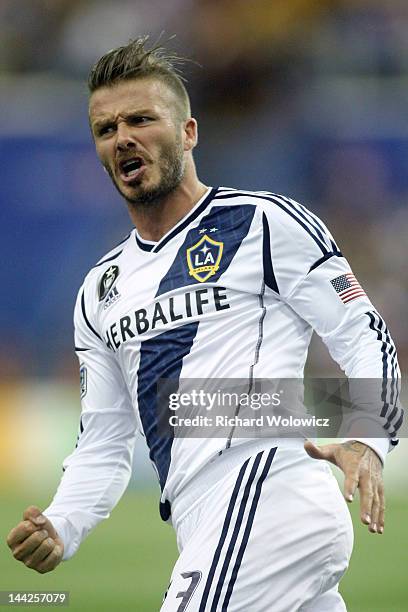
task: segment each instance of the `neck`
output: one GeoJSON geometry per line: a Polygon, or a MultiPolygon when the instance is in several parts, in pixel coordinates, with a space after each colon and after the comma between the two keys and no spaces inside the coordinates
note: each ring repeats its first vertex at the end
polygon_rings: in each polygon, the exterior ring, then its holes
{"type": "Polygon", "coordinates": [[[132,221],[136,227],[139,234],[143,239],[157,242],[181,220],[196,204],[204,194],[208,187],[198,180],[196,173],[189,172],[183,179],[178,187],[156,206],[154,204],[150,206],[136,206],[128,204],[129,213],[132,221]]]}

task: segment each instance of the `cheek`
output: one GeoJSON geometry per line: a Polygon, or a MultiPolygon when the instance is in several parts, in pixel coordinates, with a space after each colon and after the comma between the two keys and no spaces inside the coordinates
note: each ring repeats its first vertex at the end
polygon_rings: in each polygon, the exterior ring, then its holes
{"type": "Polygon", "coordinates": [[[103,145],[99,144],[100,145],[96,145],[96,152],[99,159],[103,166],[107,167],[111,166],[113,158],[112,153],[107,145],[103,145]]]}

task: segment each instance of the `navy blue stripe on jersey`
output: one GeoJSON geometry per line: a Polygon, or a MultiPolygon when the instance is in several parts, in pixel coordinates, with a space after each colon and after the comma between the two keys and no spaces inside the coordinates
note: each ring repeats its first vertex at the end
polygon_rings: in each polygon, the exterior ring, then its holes
{"type": "Polygon", "coordinates": [[[222,612],[227,612],[229,603],[232,595],[233,590],[248,542],[253,524],[262,489],[263,484],[268,474],[277,449],[274,446],[270,451],[261,474],[256,485],[255,495],[252,502],[243,537],[238,553],[232,572],[232,573],[222,607],[222,612]]]}
{"type": "Polygon", "coordinates": [[[266,195],[266,192],[241,192],[237,191],[232,193],[225,193],[221,191],[216,197],[216,199],[223,199],[234,198],[238,196],[250,196],[254,198],[259,198],[273,203],[295,220],[311,237],[324,255],[332,250],[332,242],[331,237],[327,234],[323,236],[321,231],[315,225],[303,212],[287,202],[281,196],[275,195],[266,195]],[[329,247],[327,243],[331,244],[329,247]]]}
{"type": "Polygon", "coordinates": [[[93,327],[89,321],[86,313],[85,304],[84,291],[82,292],[81,301],[81,306],[82,312],[85,322],[87,326],[98,339],[102,341],[101,337],[93,327]]]}
{"type": "Polygon", "coordinates": [[[252,485],[256,477],[257,471],[263,454],[262,450],[256,457],[246,484],[233,531],[227,550],[224,557],[224,561],[217,584],[211,607],[211,612],[215,612],[220,598],[222,589],[228,569],[238,537],[245,511],[248,501],[252,485]]]}
{"type": "MultiPolygon", "coordinates": [[[[321,236],[322,240],[328,243],[334,254],[340,253],[340,249],[330,234],[327,229],[318,217],[312,211],[308,209],[302,204],[290,198],[280,196],[283,200],[287,202],[289,205],[301,210],[304,214],[306,219],[306,216],[317,230],[320,229],[319,235],[321,236]]],[[[270,194],[275,195],[279,198],[278,194],[270,194]]]]}
{"type": "MultiPolygon", "coordinates": [[[[325,229],[322,223],[314,216],[301,204],[284,196],[280,196],[276,194],[270,194],[271,197],[279,198],[282,202],[286,203],[289,208],[298,213],[301,218],[312,227],[321,240],[329,249],[333,249],[333,241],[325,229]]],[[[335,249],[338,250],[337,246],[335,244],[335,249]]]]}
{"type": "Polygon", "coordinates": [[[274,272],[273,268],[271,252],[270,240],[270,236],[269,225],[265,214],[264,212],[262,217],[263,225],[263,257],[264,279],[267,286],[274,291],[279,294],[279,291],[274,272]]]}
{"type": "Polygon", "coordinates": [[[219,191],[222,194],[228,192],[228,197],[233,197],[237,195],[251,195],[254,197],[277,197],[282,199],[291,207],[297,209],[302,213],[306,220],[306,216],[319,234],[323,242],[327,242],[334,251],[339,250],[336,244],[326,228],[321,221],[315,214],[300,203],[292,199],[282,195],[267,191],[257,191],[253,192],[247,191],[241,191],[230,189],[226,189],[220,188],[219,191]]]}
{"type": "Polygon", "coordinates": [[[189,230],[183,244],[180,248],[170,268],[160,283],[156,296],[160,295],[178,288],[200,283],[200,281],[194,278],[189,272],[187,261],[187,249],[195,246],[206,232],[213,240],[223,243],[223,251],[218,270],[210,278],[208,282],[216,282],[229,266],[250,228],[255,212],[255,207],[251,205],[244,205],[240,206],[218,206],[212,207],[208,214],[202,218],[199,225],[189,230]]]}
{"type": "Polygon", "coordinates": [[[388,430],[391,426],[392,420],[397,416],[395,415],[399,414],[398,407],[396,406],[395,405],[393,409],[391,412],[388,416],[387,418],[387,422],[384,428],[388,430]]]}
{"type": "Polygon", "coordinates": [[[140,348],[140,360],[138,372],[138,406],[144,433],[150,451],[149,455],[156,467],[161,487],[163,489],[166,481],[170,464],[173,437],[168,425],[169,416],[168,401],[163,404],[158,405],[158,379],[169,379],[177,388],[184,357],[189,354],[198,328],[198,323],[191,323],[165,332],[142,342],[140,348]],[[160,434],[164,430],[169,431],[169,435],[160,434]]]}
{"type": "Polygon", "coordinates": [[[123,251],[123,249],[122,249],[115,254],[103,260],[95,265],[95,267],[98,267],[117,258],[123,251]]]}
{"type": "Polygon", "coordinates": [[[277,196],[272,196],[268,197],[262,196],[266,199],[274,203],[291,217],[308,233],[318,246],[324,255],[330,251],[320,232],[317,232],[313,225],[302,212],[295,209],[289,205],[282,199],[277,196]]]}
{"type": "Polygon", "coordinates": [[[232,493],[223,525],[219,541],[216,548],[205,586],[200,605],[199,612],[205,612],[210,590],[221,554],[221,552],[227,536],[236,502],[242,483],[246,469],[250,459],[247,459],[240,469],[234,488],[232,493]]]}
{"type": "Polygon", "coordinates": [[[168,234],[160,241],[155,245],[152,251],[155,252],[159,252],[164,246],[198,217],[206,208],[217,192],[217,188],[212,188],[207,196],[199,206],[185,217],[183,221],[178,225],[168,234]]]}
{"type": "MultiPolygon", "coordinates": [[[[82,434],[84,430],[83,420],[83,416],[82,414],[80,418],[79,429],[79,433],[78,433],[76,442],[75,447],[76,449],[78,446],[80,437],[82,434]]],[[[65,471],[65,468],[63,468],[63,471],[65,471]]]]}
{"type": "MultiPolygon", "coordinates": [[[[381,401],[383,402],[383,406],[380,415],[381,417],[385,417],[389,407],[389,403],[385,400],[387,400],[387,384],[388,366],[387,349],[387,345],[382,336],[381,327],[382,329],[382,320],[378,314],[379,322],[376,321],[376,317],[377,313],[375,311],[366,313],[370,320],[370,327],[377,335],[377,340],[381,342],[382,362],[383,366],[382,377],[382,388],[381,401]]],[[[387,425],[384,427],[387,428],[387,425]]]]}
{"type": "Polygon", "coordinates": [[[382,373],[382,392],[381,394],[382,408],[380,416],[387,419],[384,426],[386,430],[393,429],[391,437],[395,436],[398,429],[402,422],[403,409],[398,405],[399,393],[399,379],[396,349],[386,325],[380,315],[375,311],[365,313],[370,319],[369,327],[376,333],[377,340],[381,343],[382,361],[383,366],[382,373]],[[391,405],[393,410],[388,412],[391,405]],[[393,425],[396,418],[398,420],[393,425]]]}
{"type": "MultiPolygon", "coordinates": [[[[404,410],[405,409],[401,408],[401,413],[399,418],[395,424],[394,425],[394,430],[390,432],[390,436],[391,438],[395,438],[397,434],[397,433],[401,426],[404,418],[404,410]]],[[[391,440],[391,444],[394,446],[398,444],[399,440],[391,440]]]]}
{"type": "MultiPolygon", "coordinates": [[[[110,261],[111,261],[120,255],[123,251],[123,249],[121,249],[121,250],[112,255],[107,258],[97,262],[94,267],[98,267],[110,261]]],[[[131,232],[127,235],[117,244],[111,250],[115,249],[124,243],[128,240],[131,234],[131,232]]]]}
{"type": "Polygon", "coordinates": [[[135,237],[137,244],[141,250],[143,250],[147,252],[151,252],[153,249],[156,243],[148,243],[141,241],[137,234],[135,234],[135,237]]]}
{"type": "Polygon", "coordinates": [[[82,352],[87,351],[92,349],[89,348],[83,348],[75,346],[75,351],[78,352],[82,352]]]}
{"type": "MultiPolygon", "coordinates": [[[[333,238],[330,234],[327,229],[321,221],[315,214],[300,203],[295,201],[292,199],[282,196],[276,196],[280,197],[291,206],[300,211],[302,211],[304,218],[309,220],[310,222],[315,228],[322,240],[328,243],[329,247],[335,251],[339,251],[339,249],[333,238]]],[[[270,194],[273,195],[278,195],[276,194],[270,194]]]]}
{"type": "Polygon", "coordinates": [[[334,251],[329,253],[328,253],[317,260],[310,268],[308,272],[309,273],[324,263],[329,259],[335,256],[338,257],[343,257],[343,254],[339,251],[334,251]]]}

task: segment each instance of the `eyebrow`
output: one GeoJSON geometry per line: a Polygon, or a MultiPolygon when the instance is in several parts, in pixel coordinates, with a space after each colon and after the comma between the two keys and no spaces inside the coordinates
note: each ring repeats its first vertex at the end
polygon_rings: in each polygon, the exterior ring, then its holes
{"type": "MultiPolygon", "coordinates": [[[[150,115],[154,112],[152,109],[138,109],[134,110],[131,110],[123,114],[123,117],[126,119],[132,116],[139,116],[150,115]]],[[[110,123],[114,122],[114,118],[111,116],[102,117],[97,119],[91,124],[93,128],[97,128],[110,123]]]]}

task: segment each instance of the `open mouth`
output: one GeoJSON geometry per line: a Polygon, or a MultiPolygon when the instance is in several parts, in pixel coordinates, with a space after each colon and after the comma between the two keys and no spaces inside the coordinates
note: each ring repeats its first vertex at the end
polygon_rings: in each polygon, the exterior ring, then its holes
{"type": "Polygon", "coordinates": [[[119,165],[122,177],[129,180],[136,178],[140,173],[141,169],[145,167],[143,159],[139,157],[135,157],[121,162],[119,165]]]}

